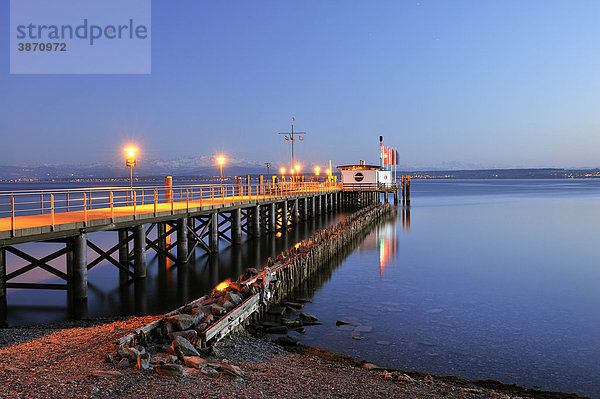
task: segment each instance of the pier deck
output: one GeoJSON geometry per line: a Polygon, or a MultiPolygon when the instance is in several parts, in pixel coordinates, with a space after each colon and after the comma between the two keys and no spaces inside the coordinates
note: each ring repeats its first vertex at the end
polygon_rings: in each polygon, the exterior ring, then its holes
{"type": "Polygon", "coordinates": [[[128,188],[110,188],[82,189],[52,192],[22,192],[11,194],[0,194],[0,203],[4,203],[5,210],[0,215],[11,215],[0,219],[0,246],[74,235],[81,229],[92,231],[116,229],[129,225],[167,220],[181,217],[186,214],[194,215],[218,211],[222,212],[232,209],[305,198],[317,195],[329,194],[341,190],[338,186],[299,183],[295,184],[241,186],[234,185],[188,186],[168,188],[145,187],[133,189],[133,196],[128,188]],[[37,209],[19,209],[19,204],[32,204],[35,197],[37,209]],[[96,195],[94,204],[89,203],[92,193],[96,195]],[[178,192],[183,193],[179,197],[173,194],[178,192]],[[12,209],[7,211],[12,199],[12,209]],[[135,201],[128,200],[133,197],[135,201]]]}

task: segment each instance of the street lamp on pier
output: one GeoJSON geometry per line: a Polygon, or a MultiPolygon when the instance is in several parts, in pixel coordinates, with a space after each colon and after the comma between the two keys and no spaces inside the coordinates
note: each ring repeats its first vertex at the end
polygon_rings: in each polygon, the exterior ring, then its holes
{"type": "Polygon", "coordinates": [[[130,192],[131,200],[133,200],[133,175],[132,170],[134,169],[132,168],[136,166],[136,161],[135,154],[138,150],[137,148],[129,147],[130,148],[126,148],[123,150],[127,153],[126,164],[127,167],[130,167],[130,192]]]}
{"type": "Polygon", "coordinates": [[[225,162],[225,157],[221,156],[220,156],[216,158],[218,165],[219,163],[220,169],[220,179],[221,193],[223,190],[223,166],[225,162]]]}

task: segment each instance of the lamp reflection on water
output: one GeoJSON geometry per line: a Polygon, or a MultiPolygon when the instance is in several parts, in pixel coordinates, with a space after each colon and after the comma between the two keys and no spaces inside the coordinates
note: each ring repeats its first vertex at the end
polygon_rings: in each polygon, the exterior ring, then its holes
{"type": "Polygon", "coordinates": [[[395,217],[393,220],[378,227],[376,231],[376,239],[379,244],[379,262],[380,276],[382,276],[385,269],[397,255],[396,223],[395,217]]]}

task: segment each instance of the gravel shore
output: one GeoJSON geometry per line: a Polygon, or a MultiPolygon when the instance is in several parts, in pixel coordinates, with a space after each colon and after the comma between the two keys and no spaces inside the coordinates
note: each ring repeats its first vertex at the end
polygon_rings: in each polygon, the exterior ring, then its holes
{"type": "Polygon", "coordinates": [[[131,368],[118,368],[104,360],[107,353],[113,351],[115,340],[156,319],[160,316],[150,316],[106,320],[78,321],[40,326],[0,329],[0,398],[150,398],[375,398],[574,398],[574,395],[535,391],[488,382],[494,389],[484,388],[467,381],[449,378],[444,379],[423,374],[379,369],[369,370],[349,357],[309,347],[297,347],[293,352],[287,351],[265,338],[251,335],[244,331],[230,336],[216,345],[210,361],[239,366],[244,372],[244,377],[236,378],[225,375],[209,376],[196,369],[186,369],[183,377],[158,376],[153,370],[142,371],[131,368]]]}

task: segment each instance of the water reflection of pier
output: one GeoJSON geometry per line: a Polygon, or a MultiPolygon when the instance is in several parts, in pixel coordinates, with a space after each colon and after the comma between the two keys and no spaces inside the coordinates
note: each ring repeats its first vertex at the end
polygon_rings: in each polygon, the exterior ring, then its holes
{"type": "Polygon", "coordinates": [[[402,231],[410,232],[410,207],[402,206],[397,209],[397,216],[382,223],[376,227],[375,232],[365,239],[363,243],[360,245],[359,250],[367,249],[379,252],[379,265],[380,275],[382,276],[386,268],[398,255],[398,224],[401,224],[402,231]]]}
{"type": "Polygon", "coordinates": [[[135,314],[164,313],[183,303],[186,303],[209,292],[222,281],[228,279],[235,279],[241,275],[245,269],[252,267],[259,268],[263,267],[269,257],[274,258],[281,252],[306,238],[316,231],[334,223],[347,215],[340,213],[313,218],[282,231],[280,235],[270,235],[254,239],[237,246],[230,246],[217,253],[209,254],[203,254],[193,259],[186,264],[172,264],[169,268],[169,259],[158,254],[150,260],[149,268],[156,266],[157,273],[139,282],[130,283],[119,287],[119,304],[124,314],[135,314]]]}

